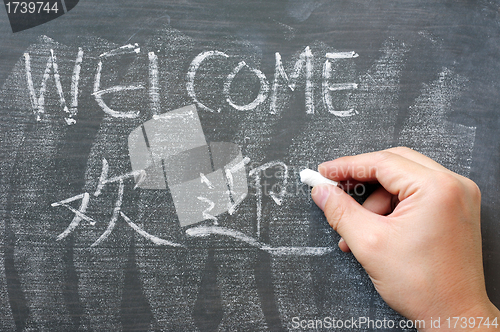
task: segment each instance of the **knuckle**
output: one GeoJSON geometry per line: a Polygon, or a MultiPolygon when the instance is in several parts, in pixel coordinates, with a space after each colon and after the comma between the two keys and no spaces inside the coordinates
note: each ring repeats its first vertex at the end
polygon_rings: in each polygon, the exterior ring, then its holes
{"type": "Polygon", "coordinates": [[[413,152],[415,151],[410,148],[405,146],[397,146],[399,147],[395,147],[388,150],[391,151],[393,151],[397,153],[405,154],[406,153],[413,152]]]}
{"type": "Polygon", "coordinates": [[[459,201],[463,201],[466,196],[465,192],[465,188],[461,182],[454,176],[450,174],[446,174],[443,176],[441,176],[437,183],[437,187],[439,191],[446,194],[441,194],[439,200],[443,206],[448,206],[446,207],[455,206],[459,201]]]}
{"type": "Polygon", "coordinates": [[[474,202],[480,202],[481,200],[481,193],[480,189],[477,184],[473,181],[469,179],[466,179],[465,183],[468,191],[474,202]]]}
{"type": "Polygon", "coordinates": [[[443,195],[443,197],[457,198],[461,198],[462,200],[471,201],[476,204],[481,201],[481,193],[479,188],[475,182],[467,178],[451,173],[444,173],[440,175],[440,176],[436,184],[442,191],[454,194],[449,196],[443,195]]]}
{"type": "Polygon", "coordinates": [[[394,153],[390,152],[391,151],[383,150],[385,151],[380,151],[378,155],[379,160],[380,160],[384,161],[390,159],[394,157],[394,153]]]}
{"type": "Polygon", "coordinates": [[[383,237],[380,233],[373,231],[365,235],[364,240],[362,246],[362,250],[365,252],[379,252],[384,245],[385,241],[383,237]]]}
{"type": "Polygon", "coordinates": [[[436,185],[444,191],[457,193],[461,192],[465,189],[464,188],[459,179],[453,174],[442,172],[436,180],[436,185]]]}

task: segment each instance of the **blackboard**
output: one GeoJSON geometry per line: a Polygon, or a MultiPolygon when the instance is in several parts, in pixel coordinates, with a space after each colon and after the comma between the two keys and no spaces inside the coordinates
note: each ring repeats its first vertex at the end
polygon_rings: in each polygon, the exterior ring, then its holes
{"type": "MultiPolygon", "coordinates": [[[[0,10],[0,82],[1,170],[0,331],[284,331],[297,329],[298,320],[369,318],[399,322],[404,319],[383,302],[358,262],[337,248],[338,237],[309,197],[309,188],[298,181],[298,171],[337,157],[404,145],[428,155],[449,168],[476,181],[482,191],[483,256],[488,294],[495,305],[500,306],[499,143],[499,89],[500,3],[496,1],[414,1],[239,0],[103,1],[80,1],[72,10],[42,25],[13,33],[6,12],[0,10]]],[[[363,326],[359,330],[385,330],[363,326]]]]}

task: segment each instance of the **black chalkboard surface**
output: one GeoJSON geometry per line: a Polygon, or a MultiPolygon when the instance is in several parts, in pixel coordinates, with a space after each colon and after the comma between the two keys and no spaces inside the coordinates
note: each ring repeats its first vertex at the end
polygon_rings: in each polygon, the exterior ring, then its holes
{"type": "Polygon", "coordinates": [[[496,306],[500,304],[499,106],[500,1],[470,1],[347,1],[301,0],[253,1],[244,0],[102,1],[80,1],[72,10],[42,25],[13,33],[6,12],[0,9],[0,112],[1,142],[0,331],[275,331],[328,329],[327,320],[369,319],[393,321],[394,328],[363,325],[358,330],[415,330],[398,326],[404,319],[386,305],[352,255],[343,253],[337,248],[338,237],[310,198],[309,188],[298,181],[298,171],[337,157],[404,145],[428,155],[449,168],[476,181],[482,191],[483,254],[488,294],[496,306]],[[325,326],[300,326],[300,320],[322,320],[325,326]]]}

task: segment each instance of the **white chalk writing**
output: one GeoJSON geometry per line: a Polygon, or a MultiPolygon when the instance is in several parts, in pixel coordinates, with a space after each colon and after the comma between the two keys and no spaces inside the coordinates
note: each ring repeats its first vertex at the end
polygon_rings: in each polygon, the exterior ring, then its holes
{"type": "MultiPolygon", "coordinates": [[[[219,71],[228,69],[215,66],[207,60],[214,58],[222,59],[222,66],[231,64],[230,59],[236,57],[217,50],[204,51],[194,57],[188,68],[186,78],[186,90],[188,95],[200,109],[210,112],[220,112],[220,106],[212,106],[202,103],[198,96],[199,92],[209,93],[213,96],[221,95],[223,103],[235,110],[242,111],[251,111],[263,104],[269,98],[269,112],[275,115],[278,105],[279,96],[283,82],[293,93],[303,76],[305,100],[305,110],[307,114],[315,114],[315,108],[314,93],[318,79],[314,77],[314,54],[308,45],[299,56],[290,74],[287,74],[280,53],[275,53],[275,70],[271,88],[267,77],[260,69],[249,66],[245,61],[239,61],[222,83],[222,89],[218,91],[216,86],[208,86],[198,87],[196,83],[200,68],[205,65],[212,70],[219,71]],[[245,104],[239,104],[234,101],[231,92],[231,88],[238,79],[239,74],[243,69],[247,69],[257,77],[260,87],[256,96],[252,101],[245,104]],[[205,90],[211,88],[215,91],[205,90]]],[[[111,117],[127,119],[137,118],[141,112],[136,110],[120,110],[111,108],[103,99],[104,95],[144,90],[149,98],[149,108],[152,115],[159,115],[161,111],[161,88],[159,81],[161,75],[158,56],[153,51],[147,52],[148,66],[146,78],[147,82],[125,85],[118,84],[103,88],[103,70],[113,70],[105,65],[111,66],[107,60],[131,54],[137,57],[143,56],[139,44],[128,44],[102,54],[98,57],[93,81],[92,94],[98,106],[111,117]]],[[[66,115],[65,120],[68,125],[75,124],[78,110],[79,84],[84,53],[82,48],[78,48],[74,68],[71,77],[71,101],[69,109],[63,92],[59,69],[54,51],[50,50],[38,93],[35,91],[32,68],[32,56],[28,53],[24,54],[27,87],[34,113],[38,122],[45,112],[45,96],[47,88],[47,81],[52,73],[55,83],[60,105],[66,115]]],[[[345,110],[334,109],[331,94],[356,89],[358,84],[354,82],[341,82],[331,83],[332,76],[331,63],[334,61],[357,58],[358,54],[354,52],[325,53],[326,60],[323,66],[321,87],[322,91],[324,109],[331,114],[338,117],[352,116],[357,113],[353,109],[345,110]]]]}

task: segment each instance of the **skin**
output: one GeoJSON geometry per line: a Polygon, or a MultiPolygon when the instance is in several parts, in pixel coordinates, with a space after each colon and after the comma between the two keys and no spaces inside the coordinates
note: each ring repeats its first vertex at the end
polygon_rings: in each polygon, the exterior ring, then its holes
{"type": "MultiPolygon", "coordinates": [[[[345,252],[351,251],[367,272],[378,292],[391,307],[407,318],[413,320],[425,320],[427,326],[419,331],[431,331],[430,320],[440,317],[443,328],[447,317],[489,317],[491,322],[496,316],[500,325],[500,312],[489,300],[486,292],[482,260],[480,217],[480,191],[474,182],[447,169],[425,156],[410,149],[402,147],[354,156],[348,156],[321,164],[318,169],[322,175],[335,181],[340,181],[380,183],[381,187],[368,197],[362,206],[339,187],[327,185],[313,187],[312,198],[323,211],[330,225],[342,236],[338,246],[345,252]]],[[[457,331],[495,331],[495,326],[475,328],[457,328],[457,331]]]]}

